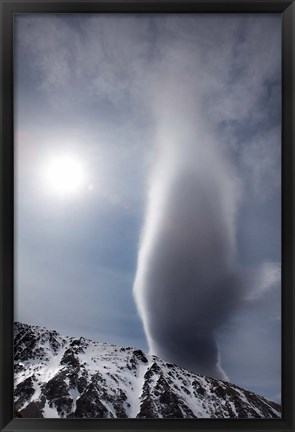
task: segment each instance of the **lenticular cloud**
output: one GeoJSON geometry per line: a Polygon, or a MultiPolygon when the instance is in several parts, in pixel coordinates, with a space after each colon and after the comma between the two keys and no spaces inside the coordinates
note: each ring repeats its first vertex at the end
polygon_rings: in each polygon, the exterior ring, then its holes
{"type": "MultiPolygon", "coordinates": [[[[203,20],[190,26],[190,20],[180,30],[175,21],[177,31],[175,39],[162,37],[154,54],[156,62],[149,65],[149,71],[142,93],[154,120],[155,131],[153,163],[149,173],[148,190],[144,225],[142,230],[134,288],[135,299],[151,352],[194,372],[221,379],[228,379],[222,367],[215,334],[240,308],[248,294],[258,297],[253,291],[258,283],[263,293],[279,279],[276,273],[258,270],[250,279],[242,269],[236,251],[236,223],[242,191],[242,182],[234,169],[243,166],[243,161],[234,149],[238,136],[231,133],[230,121],[237,122],[245,129],[255,109],[259,111],[261,82],[267,83],[276,69],[271,56],[265,60],[270,64],[261,73],[253,73],[261,53],[269,52],[265,47],[266,39],[256,37],[252,44],[252,32],[247,34],[248,40],[246,52],[240,40],[241,53],[237,49],[237,43],[232,43],[234,33],[239,40],[240,31],[229,18],[227,31],[217,32],[203,20]],[[261,46],[257,47],[256,39],[261,41],[261,46]],[[181,32],[183,39],[177,37],[181,32]],[[243,74],[239,72],[242,64],[243,74]]],[[[168,32],[173,34],[173,21],[168,32]]]]}
{"type": "Polygon", "coordinates": [[[214,135],[209,130],[193,102],[190,104],[188,95],[182,100],[180,93],[177,98],[177,109],[167,105],[158,118],[158,128],[155,161],[150,177],[146,218],[141,240],[134,289],[134,293],[139,312],[142,319],[150,351],[166,360],[198,373],[221,379],[228,379],[220,364],[219,353],[214,334],[215,330],[225,322],[236,308],[242,293],[242,282],[236,267],[235,258],[235,220],[240,191],[239,182],[229,161],[214,135]]]}

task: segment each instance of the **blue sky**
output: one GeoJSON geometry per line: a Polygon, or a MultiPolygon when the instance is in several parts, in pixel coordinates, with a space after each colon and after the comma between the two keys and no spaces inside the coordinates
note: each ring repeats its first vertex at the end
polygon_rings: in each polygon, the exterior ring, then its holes
{"type": "MultiPolygon", "coordinates": [[[[106,342],[138,347],[174,359],[167,336],[160,340],[155,328],[158,318],[154,312],[160,305],[159,297],[150,295],[150,303],[144,300],[149,289],[146,274],[156,281],[164,280],[161,328],[174,326],[171,317],[175,307],[167,299],[185,295],[198,313],[200,280],[206,287],[208,314],[223,288],[222,284],[211,290],[210,273],[223,277],[229,259],[232,278],[226,279],[236,303],[229,308],[230,294],[222,294],[217,315],[220,319],[207,322],[224,372],[230,381],[275,400],[280,400],[280,264],[281,260],[280,177],[280,83],[280,15],[64,15],[18,15],[15,22],[15,85],[16,253],[15,319],[26,323],[43,325],[67,335],[79,335],[106,342]],[[84,168],[84,183],[80,191],[69,196],[52,193],[43,176],[51,158],[59,158],[65,153],[75,156],[84,168]],[[194,233],[192,242],[176,246],[172,257],[165,248],[165,244],[175,244],[175,236],[161,242],[165,217],[171,223],[182,216],[194,233]],[[185,263],[193,263],[177,287],[169,279],[181,261],[186,253],[185,263]],[[153,262],[155,256],[169,275],[161,274],[153,262]],[[202,270],[193,277],[194,263],[192,255],[202,270]],[[190,276],[194,294],[183,286],[190,276]],[[207,228],[209,235],[202,240],[196,233],[205,233],[207,228]],[[216,252],[217,247],[225,248],[224,256],[216,252]],[[136,278],[142,282],[136,285],[134,299],[133,286],[136,278]],[[185,178],[190,171],[192,181],[185,178]],[[213,251],[207,251],[209,243],[213,251]]],[[[187,358],[198,358],[200,352],[191,348],[195,343],[193,335],[200,323],[191,318],[191,342],[185,354],[187,358]]],[[[179,322],[185,320],[178,308],[179,322]]],[[[183,339],[183,330],[179,330],[179,339],[183,339]]]]}

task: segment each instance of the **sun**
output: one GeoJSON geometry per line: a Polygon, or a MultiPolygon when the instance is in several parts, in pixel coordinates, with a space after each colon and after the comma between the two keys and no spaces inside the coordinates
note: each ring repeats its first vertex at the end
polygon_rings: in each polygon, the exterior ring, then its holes
{"type": "Polygon", "coordinates": [[[55,156],[48,160],[44,171],[46,188],[53,194],[61,196],[71,196],[77,194],[83,187],[85,180],[85,172],[82,161],[78,156],[70,154],[65,154],[63,155],[55,156]]]}

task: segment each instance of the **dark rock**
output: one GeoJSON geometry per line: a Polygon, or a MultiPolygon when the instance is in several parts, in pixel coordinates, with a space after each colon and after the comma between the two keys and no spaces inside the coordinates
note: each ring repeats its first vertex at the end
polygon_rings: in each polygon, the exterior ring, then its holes
{"type": "Polygon", "coordinates": [[[116,413],[117,418],[128,418],[127,414],[124,407],[124,403],[127,399],[127,397],[125,393],[120,389],[116,392],[114,406],[116,413]]]}
{"type": "Polygon", "coordinates": [[[70,413],[73,405],[73,401],[71,397],[67,396],[62,396],[60,397],[55,399],[51,401],[50,406],[55,406],[60,417],[64,418],[65,417],[70,413]]]}
{"type": "Polygon", "coordinates": [[[16,386],[14,394],[15,396],[15,406],[17,410],[19,410],[25,402],[26,402],[32,397],[35,392],[33,383],[33,379],[34,378],[30,377],[20,383],[16,386]]]}
{"type": "Polygon", "coordinates": [[[146,399],[141,403],[140,408],[140,410],[136,417],[137,418],[147,419],[151,419],[154,418],[155,410],[152,400],[148,399],[146,399]]]}
{"type": "Polygon", "coordinates": [[[67,349],[64,354],[61,360],[60,364],[62,364],[75,368],[79,367],[79,360],[74,354],[72,350],[73,349],[67,349]]]}
{"type": "Polygon", "coordinates": [[[111,413],[107,409],[100,400],[98,393],[93,384],[88,386],[88,388],[81,396],[76,403],[75,418],[107,418],[112,417],[111,413]]]}
{"type": "Polygon", "coordinates": [[[66,376],[65,372],[64,374],[60,373],[48,381],[42,388],[42,392],[46,397],[49,400],[59,399],[61,397],[69,396],[68,387],[64,380],[66,376]]]}
{"type": "Polygon", "coordinates": [[[142,351],[143,350],[135,350],[133,353],[134,356],[139,360],[144,363],[148,363],[148,360],[142,351]]]}
{"type": "Polygon", "coordinates": [[[23,418],[43,418],[43,410],[45,403],[45,397],[41,398],[41,401],[31,402],[23,409],[20,413],[23,418]]]}
{"type": "Polygon", "coordinates": [[[84,391],[87,385],[87,379],[83,376],[82,376],[78,378],[77,383],[77,388],[80,394],[84,391]]]}

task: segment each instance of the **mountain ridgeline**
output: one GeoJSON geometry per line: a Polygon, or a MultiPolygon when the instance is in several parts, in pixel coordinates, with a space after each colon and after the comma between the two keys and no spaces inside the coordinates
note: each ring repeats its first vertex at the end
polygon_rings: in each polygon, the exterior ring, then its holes
{"type": "Polygon", "coordinates": [[[145,355],[141,350],[129,347],[124,347],[96,342],[83,338],[65,337],[52,330],[37,326],[15,323],[14,328],[15,408],[23,418],[135,418],[141,419],[160,418],[172,419],[189,418],[280,418],[282,412],[280,405],[230,383],[194,374],[152,355],[145,355]]]}

